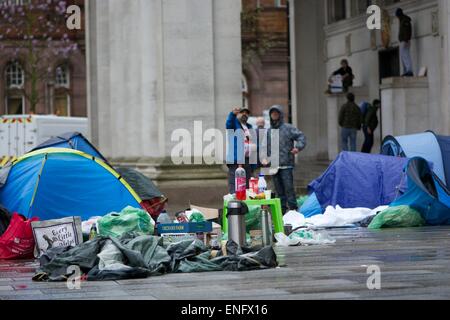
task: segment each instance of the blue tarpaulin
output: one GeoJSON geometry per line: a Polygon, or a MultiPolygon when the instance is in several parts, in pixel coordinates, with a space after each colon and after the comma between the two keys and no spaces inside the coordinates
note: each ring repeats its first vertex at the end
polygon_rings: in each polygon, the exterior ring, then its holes
{"type": "Polygon", "coordinates": [[[406,184],[406,178],[404,174],[404,169],[408,160],[404,158],[348,152],[343,152],[338,157],[322,175],[308,186],[310,193],[315,193],[320,204],[324,211],[328,205],[334,207],[338,205],[344,208],[348,208],[363,207],[372,209],[382,205],[388,205],[393,201],[405,190],[406,184]]]}

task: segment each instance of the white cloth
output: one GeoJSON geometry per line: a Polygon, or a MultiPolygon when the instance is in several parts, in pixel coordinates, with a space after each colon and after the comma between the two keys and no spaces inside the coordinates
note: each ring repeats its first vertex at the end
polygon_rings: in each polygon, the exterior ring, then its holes
{"type": "Polygon", "coordinates": [[[283,218],[284,224],[288,224],[292,225],[293,229],[303,226],[313,226],[319,228],[343,227],[357,223],[375,215],[379,212],[388,208],[388,206],[381,206],[375,209],[361,208],[342,209],[339,205],[335,208],[329,205],[323,215],[317,215],[310,218],[306,218],[300,213],[293,211],[288,212],[283,218]]]}

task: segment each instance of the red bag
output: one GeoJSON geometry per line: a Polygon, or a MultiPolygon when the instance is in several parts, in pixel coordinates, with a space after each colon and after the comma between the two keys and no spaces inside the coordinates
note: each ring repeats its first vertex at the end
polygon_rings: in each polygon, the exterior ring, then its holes
{"type": "Polygon", "coordinates": [[[5,260],[24,259],[30,259],[34,257],[33,252],[34,252],[35,242],[32,230],[31,223],[40,219],[34,218],[28,220],[24,217],[14,212],[9,226],[5,232],[0,238],[0,260],[5,259],[5,260]]]}
{"type": "Polygon", "coordinates": [[[159,215],[164,209],[165,206],[168,199],[163,197],[157,197],[150,200],[143,200],[140,204],[144,210],[146,210],[154,220],[155,221],[156,221],[159,215]]]}

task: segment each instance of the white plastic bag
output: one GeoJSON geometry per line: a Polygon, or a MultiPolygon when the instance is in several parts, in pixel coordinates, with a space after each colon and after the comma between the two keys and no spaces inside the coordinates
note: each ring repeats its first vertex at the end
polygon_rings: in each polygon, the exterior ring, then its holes
{"type": "Polygon", "coordinates": [[[286,247],[290,246],[307,245],[324,245],[333,244],[337,241],[328,235],[330,234],[323,231],[319,232],[314,231],[306,229],[302,229],[294,232],[287,236],[283,233],[279,233],[275,234],[275,238],[277,241],[277,245],[286,247]]]}
{"type": "Polygon", "coordinates": [[[291,225],[292,227],[292,229],[296,229],[300,227],[305,225],[305,223],[306,219],[305,219],[304,215],[296,211],[288,211],[283,217],[283,221],[284,225],[291,225]]]}

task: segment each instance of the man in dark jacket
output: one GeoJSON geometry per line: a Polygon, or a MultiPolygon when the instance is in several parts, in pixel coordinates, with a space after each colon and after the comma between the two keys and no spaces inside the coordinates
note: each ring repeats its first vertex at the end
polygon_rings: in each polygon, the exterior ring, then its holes
{"type": "Polygon", "coordinates": [[[252,125],[247,122],[250,114],[249,110],[245,108],[234,108],[232,112],[229,115],[226,122],[226,129],[232,131],[234,135],[228,134],[227,165],[229,170],[228,177],[229,194],[235,194],[235,172],[239,165],[242,165],[246,172],[247,188],[249,187],[249,181],[253,173],[254,166],[250,163],[250,154],[252,147],[251,137],[252,138],[250,130],[252,129],[252,125]]]}
{"type": "Polygon", "coordinates": [[[343,90],[344,92],[348,92],[349,88],[353,86],[353,81],[355,77],[352,69],[349,65],[349,64],[348,60],[344,59],[341,62],[341,68],[333,72],[329,79],[329,82],[331,82],[331,78],[334,76],[338,75],[342,76],[342,80],[343,90]]]}
{"type": "Polygon", "coordinates": [[[356,152],[356,143],[357,131],[361,130],[362,118],[362,114],[360,108],[356,105],[355,100],[355,96],[351,93],[347,93],[347,102],[341,108],[338,121],[341,128],[341,147],[343,151],[349,151],[356,152]],[[350,148],[348,143],[350,142],[350,148]]]}
{"type": "Polygon", "coordinates": [[[272,135],[272,130],[278,130],[279,139],[278,162],[278,172],[273,176],[273,180],[276,191],[281,201],[283,213],[287,213],[287,209],[292,210],[298,210],[294,185],[293,172],[295,165],[295,156],[303,150],[306,146],[306,140],[305,135],[301,131],[290,124],[285,123],[282,107],[277,105],[271,108],[269,112],[271,125],[270,136],[272,135]]]}
{"type": "Polygon", "coordinates": [[[374,144],[374,133],[378,126],[379,122],[377,114],[378,111],[381,106],[380,100],[374,100],[372,105],[368,104],[366,109],[363,113],[363,131],[365,138],[364,143],[362,149],[362,153],[366,153],[370,154],[374,144]]]}
{"type": "Polygon", "coordinates": [[[403,76],[413,76],[413,69],[411,56],[410,51],[412,35],[412,19],[408,16],[404,14],[402,9],[398,8],[396,12],[396,16],[399,20],[399,33],[400,51],[400,55],[404,71],[403,76]]]}

